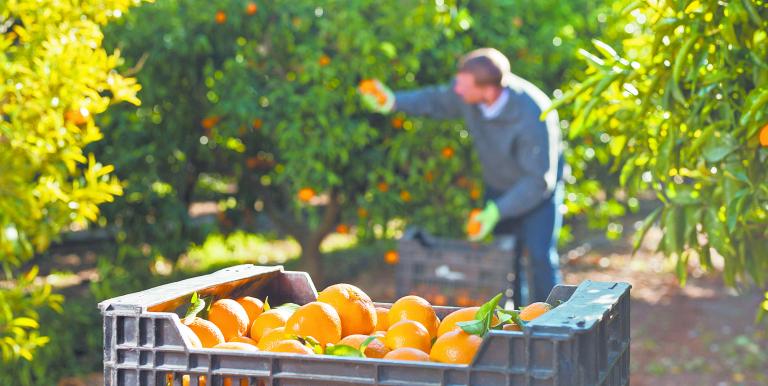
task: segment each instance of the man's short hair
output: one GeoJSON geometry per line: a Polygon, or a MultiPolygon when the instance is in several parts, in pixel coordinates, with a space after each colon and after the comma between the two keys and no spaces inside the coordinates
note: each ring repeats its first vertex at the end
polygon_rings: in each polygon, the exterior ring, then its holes
{"type": "Polygon", "coordinates": [[[467,53],[459,62],[458,73],[469,73],[473,75],[477,85],[482,86],[490,85],[502,87],[504,84],[505,79],[510,72],[510,63],[506,56],[499,51],[493,48],[480,48],[467,53]]]}

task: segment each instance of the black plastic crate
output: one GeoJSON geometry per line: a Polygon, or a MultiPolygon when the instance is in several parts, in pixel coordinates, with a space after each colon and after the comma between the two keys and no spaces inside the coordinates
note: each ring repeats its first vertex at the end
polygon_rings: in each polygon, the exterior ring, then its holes
{"type": "MultiPolygon", "coordinates": [[[[261,298],[268,296],[273,304],[290,301],[301,304],[316,300],[317,293],[307,273],[284,271],[281,266],[269,267],[241,265],[190,279],[107,300],[98,304],[104,318],[104,385],[109,386],[164,386],[169,382],[174,385],[198,385],[201,376],[206,378],[205,386],[236,385],[557,385],[563,386],[588,385],[623,386],[629,383],[629,284],[584,281],[580,286],[556,286],[547,301],[552,304],[562,304],[527,325],[522,332],[492,331],[485,339],[471,365],[450,365],[428,362],[385,361],[386,360],[189,348],[179,332],[180,318],[174,311],[188,300],[193,292],[222,297],[255,296],[261,298]]],[[[434,307],[441,318],[457,308],[451,307],[434,307]]]]}
{"type": "Polygon", "coordinates": [[[436,237],[417,229],[410,229],[398,242],[399,262],[396,271],[398,297],[410,294],[420,295],[436,305],[454,305],[462,307],[480,305],[500,292],[504,291],[506,300],[511,300],[513,296],[513,282],[515,278],[513,267],[515,256],[515,240],[513,236],[497,237],[493,243],[480,243],[436,237]]]}

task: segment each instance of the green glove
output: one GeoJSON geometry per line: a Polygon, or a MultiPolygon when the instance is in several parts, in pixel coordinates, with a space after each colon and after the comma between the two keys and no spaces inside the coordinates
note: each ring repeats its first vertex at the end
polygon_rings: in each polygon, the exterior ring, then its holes
{"type": "Polygon", "coordinates": [[[363,80],[358,87],[358,92],[360,93],[363,105],[372,111],[384,114],[391,112],[393,110],[395,102],[395,96],[391,89],[376,79],[372,79],[368,80],[363,80]]]}
{"type": "Polygon", "coordinates": [[[474,235],[470,235],[469,240],[472,241],[479,241],[485,238],[494,228],[500,219],[500,213],[498,208],[494,201],[491,200],[487,202],[486,206],[479,214],[475,216],[474,221],[480,222],[480,230],[474,235]]]}

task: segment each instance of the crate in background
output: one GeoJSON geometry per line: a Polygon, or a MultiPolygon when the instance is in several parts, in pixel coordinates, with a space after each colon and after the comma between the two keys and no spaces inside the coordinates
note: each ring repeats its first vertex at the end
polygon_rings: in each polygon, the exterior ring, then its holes
{"type": "Polygon", "coordinates": [[[480,305],[500,292],[505,292],[505,299],[512,300],[512,284],[514,277],[513,267],[515,248],[515,239],[511,236],[497,237],[493,243],[480,243],[435,237],[419,229],[409,229],[398,242],[399,262],[396,271],[398,297],[410,294],[422,296],[435,305],[453,305],[463,307],[480,305]]]}

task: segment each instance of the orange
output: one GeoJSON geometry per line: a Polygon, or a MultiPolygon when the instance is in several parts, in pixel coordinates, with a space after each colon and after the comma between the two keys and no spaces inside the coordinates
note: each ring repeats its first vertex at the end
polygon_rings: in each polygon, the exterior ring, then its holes
{"type": "Polygon", "coordinates": [[[226,22],[227,18],[226,13],[222,11],[217,11],[215,15],[215,20],[217,24],[222,24],[226,22]]]}
{"type": "Polygon", "coordinates": [[[418,349],[425,352],[429,351],[431,344],[431,338],[429,332],[421,323],[410,320],[402,320],[392,324],[385,336],[385,340],[386,346],[390,349],[395,349],[403,347],[409,347],[418,349]]]}
{"type": "Polygon", "coordinates": [[[403,202],[407,202],[411,201],[411,195],[408,191],[404,190],[400,192],[400,197],[403,202]]]}
{"type": "Polygon", "coordinates": [[[504,325],[502,328],[502,330],[507,331],[522,331],[522,327],[517,324],[513,322],[509,322],[509,323],[504,325]]]}
{"type": "Polygon", "coordinates": [[[455,311],[445,317],[440,324],[437,335],[441,336],[450,331],[460,328],[457,325],[458,322],[470,321],[475,319],[475,315],[479,309],[479,307],[470,307],[466,308],[463,308],[455,311]]]}
{"type": "Polygon", "coordinates": [[[257,342],[270,330],[275,328],[284,326],[289,316],[286,312],[276,309],[272,309],[263,313],[256,318],[250,328],[250,337],[257,342]]]}
{"type": "Polygon", "coordinates": [[[327,343],[337,343],[341,338],[342,324],[338,313],[330,304],[315,301],[304,305],[298,308],[290,317],[287,321],[285,327],[285,332],[289,334],[294,334],[302,337],[306,337],[310,336],[317,340],[324,348],[327,343]]]}
{"type": "MultiPolygon", "coordinates": [[[[182,378],[182,386],[189,386],[190,384],[190,376],[188,375],[183,375],[182,378]]],[[[199,376],[198,379],[198,386],[206,386],[206,380],[205,376],[199,376]]],[[[166,384],[169,385],[173,385],[173,375],[171,374],[167,374],[166,379],[166,384]]]]}
{"type": "Polygon", "coordinates": [[[389,322],[391,327],[397,322],[403,320],[410,320],[419,322],[428,330],[431,337],[436,337],[439,325],[439,320],[434,311],[430,303],[425,299],[415,295],[410,295],[398,299],[392,306],[389,313],[389,322]]]}
{"type": "Polygon", "coordinates": [[[377,323],[375,327],[374,326],[374,331],[386,331],[389,327],[389,322],[388,317],[389,309],[381,307],[375,307],[377,315],[377,323]]]}
{"type": "Polygon", "coordinates": [[[481,210],[476,208],[471,211],[469,215],[469,220],[466,226],[466,231],[468,235],[475,235],[479,233],[481,229],[481,223],[476,220],[476,216],[480,214],[481,210]]]}
{"type": "Polygon", "coordinates": [[[387,264],[394,265],[398,263],[399,261],[399,257],[398,252],[393,250],[390,250],[385,253],[384,259],[387,264]]]}
{"type": "Polygon", "coordinates": [[[258,348],[254,345],[246,343],[231,341],[233,342],[224,342],[217,345],[212,348],[219,349],[241,350],[248,351],[258,351],[258,348]]]}
{"type": "Polygon", "coordinates": [[[481,194],[479,189],[476,187],[472,187],[470,191],[470,198],[474,200],[475,200],[479,199],[481,194]]]}
{"type": "Polygon", "coordinates": [[[543,302],[535,302],[525,307],[521,310],[519,315],[520,319],[527,322],[532,320],[551,310],[552,306],[550,304],[543,302]]]}
{"type": "Polygon", "coordinates": [[[451,147],[444,147],[441,152],[442,156],[447,159],[448,159],[452,158],[455,152],[454,151],[451,147]]]}
{"type": "Polygon", "coordinates": [[[196,317],[187,325],[199,339],[203,347],[212,347],[219,343],[223,343],[225,339],[220,329],[213,323],[198,317],[196,317]]]}
{"type": "Polygon", "coordinates": [[[254,15],[258,10],[258,8],[257,4],[251,2],[247,4],[246,9],[246,14],[250,16],[254,15]]]}
{"type": "Polygon", "coordinates": [[[70,122],[76,125],[82,125],[86,123],[87,121],[87,116],[83,115],[80,110],[68,110],[65,114],[65,119],[70,122]]]}
{"type": "Polygon", "coordinates": [[[248,318],[248,328],[252,324],[255,319],[263,312],[263,302],[255,297],[246,296],[236,299],[236,300],[244,309],[246,311],[248,318]]]}
{"type": "Polygon", "coordinates": [[[252,123],[252,127],[257,130],[261,128],[263,124],[263,123],[262,119],[256,118],[255,118],[252,123]]]}
{"type": "Polygon", "coordinates": [[[288,336],[285,332],[285,327],[277,327],[266,332],[259,341],[257,347],[261,350],[267,351],[275,345],[280,341],[288,339],[288,336]]]}
{"type": "MultiPolygon", "coordinates": [[[[223,381],[223,386],[231,386],[233,385],[233,381],[231,377],[225,377],[223,381]]],[[[241,386],[247,386],[247,381],[245,378],[241,378],[239,384],[241,386]]]]}
{"type": "Polygon", "coordinates": [[[364,208],[358,208],[357,211],[358,216],[361,218],[366,218],[368,215],[368,211],[364,208]]]}
{"type": "MultiPolygon", "coordinates": [[[[455,311],[445,317],[440,324],[437,335],[440,336],[450,331],[461,328],[456,323],[461,322],[475,320],[475,316],[480,307],[467,307],[455,311]]],[[[494,315],[492,319],[492,325],[498,324],[498,318],[494,315]]]]}
{"type": "Polygon", "coordinates": [[[315,193],[314,189],[306,187],[301,189],[300,189],[297,195],[300,201],[304,202],[308,202],[309,201],[314,197],[316,193],[315,193]]]}
{"type": "Polygon", "coordinates": [[[319,58],[318,62],[320,66],[325,66],[329,64],[330,64],[331,60],[327,55],[323,55],[319,58]]]}
{"type": "Polygon", "coordinates": [[[463,293],[459,295],[458,295],[456,299],[456,304],[459,306],[464,307],[469,306],[473,303],[469,295],[463,293]]]}
{"type": "Polygon", "coordinates": [[[377,189],[383,193],[388,191],[389,187],[387,183],[385,182],[379,182],[377,185],[377,189]]]}
{"type": "Polygon", "coordinates": [[[313,350],[296,340],[284,340],[279,342],[268,351],[272,352],[289,353],[302,354],[306,355],[310,355],[315,354],[313,350]]]}
{"type": "MultiPolygon", "coordinates": [[[[390,351],[380,338],[376,338],[367,345],[364,354],[369,358],[382,358],[390,351]]],[[[340,345],[347,345],[357,349],[359,349],[361,344],[370,336],[359,334],[346,336],[337,343],[340,345]]]]}
{"type": "Polygon", "coordinates": [[[385,355],[383,359],[395,360],[412,361],[430,361],[430,355],[420,350],[408,347],[402,347],[391,351],[385,355]]]}
{"type": "Polygon", "coordinates": [[[373,303],[369,296],[359,288],[350,284],[341,283],[329,286],[318,294],[318,301],[331,305],[337,312],[341,319],[342,329],[342,336],[346,336],[356,334],[363,334],[367,335],[373,332],[377,322],[377,314],[373,303]]]}
{"type": "Polygon", "coordinates": [[[402,128],[404,121],[404,119],[402,118],[396,117],[391,120],[391,125],[395,128],[402,128]]]}
{"type": "Polygon", "coordinates": [[[201,125],[206,129],[210,129],[214,127],[220,120],[220,117],[216,116],[210,116],[212,117],[207,117],[203,119],[202,118],[201,125]]]}
{"type": "Polygon", "coordinates": [[[455,364],[470,364],[481,344],[483,339],[476,335],[469,334],[460,329],[447,332],[436,340],[430,352],[430,359],[437,362],[455,364]]]}
{"type": "Polygon", "coordinates": [[[230,299],[220,299],[212,304],[208,312],[208,320],[217,325],[226,339],[236,336],[241,336],[245,334],[249,326],[249,319],[246,310],[237,301],[230,299]]]}
{"type": "Polygon", "coordinates": [[[233,337],[226,341],[231,342],[237,342],[249,344],[255,346],[257,346],[257,342],[254,340],[248,337],[242,336],[236,336],[238,337],[233,337]]]}
{"type": "Polygon", "coordinates": [[[182,337],[186,337],[189,342],[191,348],[203,348],[202,343],[198,336],[185,324],[180,324],[179,327],[182,337]]]}
{"type": "Polygon", "coordinates": [[[340,234],[348,234],[349,232],[349,227],[345,224],[338,224],[336,228],[336,232],[340,234]]]}
{"type": "Polygon", "coordinates": [[[766,124],[766,125],[762,127],[759,134],[759,138],[760,144],[764,147],[768,147],[768,124],[766,124]]]}
{"type": "Polygon", "coordinates": [[[378,91],[376,84],[377,83],[373,80],[367,79],[369,80],[362,80],[359,85],[359,90],[363,93],[374,93],[378,91]]]}
{"type": "MultiPolygon", "coordinates": [[[[223,381],[223,386],[232,386],[233,384],[233,379],[230,377],[225,377],[223,381]]],[[[241,378],[239,384],[241,386],[247,386],[247,381],[245,378],[241,378]]]]}

